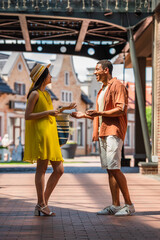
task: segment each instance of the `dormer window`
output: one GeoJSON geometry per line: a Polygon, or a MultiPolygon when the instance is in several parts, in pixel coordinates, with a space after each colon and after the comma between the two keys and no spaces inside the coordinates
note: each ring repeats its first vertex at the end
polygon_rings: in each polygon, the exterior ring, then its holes
{"type": "Polygon", "coordinates": [[[69,72],[65,72],[64,79],[65,77],[64,81],[66,86],[69,85],[69,72]]]}
{"type": "Polygon", "coordinates": [[[22,63],[18,63],[18,65],[17,66],[19,71],[22,71],[23,68],[22,63]]]}

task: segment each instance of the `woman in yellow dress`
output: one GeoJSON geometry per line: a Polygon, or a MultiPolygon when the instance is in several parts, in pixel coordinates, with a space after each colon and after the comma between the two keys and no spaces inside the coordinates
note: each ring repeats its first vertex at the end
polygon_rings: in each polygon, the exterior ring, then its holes
{"type": "Polygon", "coordinates": [[[51,83],[51,76],[48,69],[50,65],[46,66],[39,64],[37,64],[31,72],[30,76],[32,81],[32,85],[28,94],[27,99],[28,99],[25,114],[26,125],[25,130],[25,140],[24,161],[32,162],[37,162],[37,165],[35,177],[35,183],[37,192],[37,196],[38,200],[35,209],[35,216],[40,215],[40,213],[50,216],[54,216],[55,212],[51,212],[48,206],[48,201],[51,194],[53,190],[57,184],[64,171],[63,164],[63,160],[59,143],[56,123],[55,116],[61,112],[66,109],[72,109],[76,107],[76,103],[71,103],[68,107],[63,107],[59,110],[54,111],[50,95],[45,89],[47,84],[51,83]],[[45,187],[45,174],[49,160],[54,170],[50,176],[47,183],[46,188],[45,187]]]}

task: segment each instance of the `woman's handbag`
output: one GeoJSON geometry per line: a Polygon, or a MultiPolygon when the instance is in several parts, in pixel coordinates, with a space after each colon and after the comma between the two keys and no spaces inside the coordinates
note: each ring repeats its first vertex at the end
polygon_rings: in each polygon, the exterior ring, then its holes
{"type": "Polygon", "coordinates": [[[67,141],[69,136],[69,114],[63,113],[56,116],[57,129],[58,133],[59,141],[60,146],[64,145],[67,141]]]}

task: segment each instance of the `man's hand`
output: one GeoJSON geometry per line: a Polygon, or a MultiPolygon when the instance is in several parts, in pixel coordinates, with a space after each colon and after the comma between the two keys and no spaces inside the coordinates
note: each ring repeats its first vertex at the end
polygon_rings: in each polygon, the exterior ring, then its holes
{"type": "Polygon", "coordinates": [[[74,112],[70,114],[72,117],[79,119],[80,118],[84,118],[85,116],[85,114],[81,112],[74,112]]]}
{"type": "Polygon", "coordinates": [[[87,113],[86,114],[92,117],[96,117],[101,115],[100,114],[98,111],[94,110],[89,110],[85,112],[87,113]]]}

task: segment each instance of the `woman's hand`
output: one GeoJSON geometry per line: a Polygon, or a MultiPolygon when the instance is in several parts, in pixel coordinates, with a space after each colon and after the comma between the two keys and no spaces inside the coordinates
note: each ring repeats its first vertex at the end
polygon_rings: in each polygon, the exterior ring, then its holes
{"type": "Polygon", "coordinates": [[[58,110],[54,111],[53,110],[49,110],[49,115],[53,116],[57,116],[60,112],[58,110]]]}
{"type": "Polygon", "coordinates": [[[71,103],[70,105],[62,107],[59,109],[58,110],[59,113],[63,112],[64,110],[68,110],[73,109],[77,107],[77,104],[75,103],[71,103]]]}
{"type": "Polygon", "coordinates": [[[75,103],[71,103],[68,107],[67,105],[67,109],[73,109],[77,107],[77,104],[75,103]]]}

